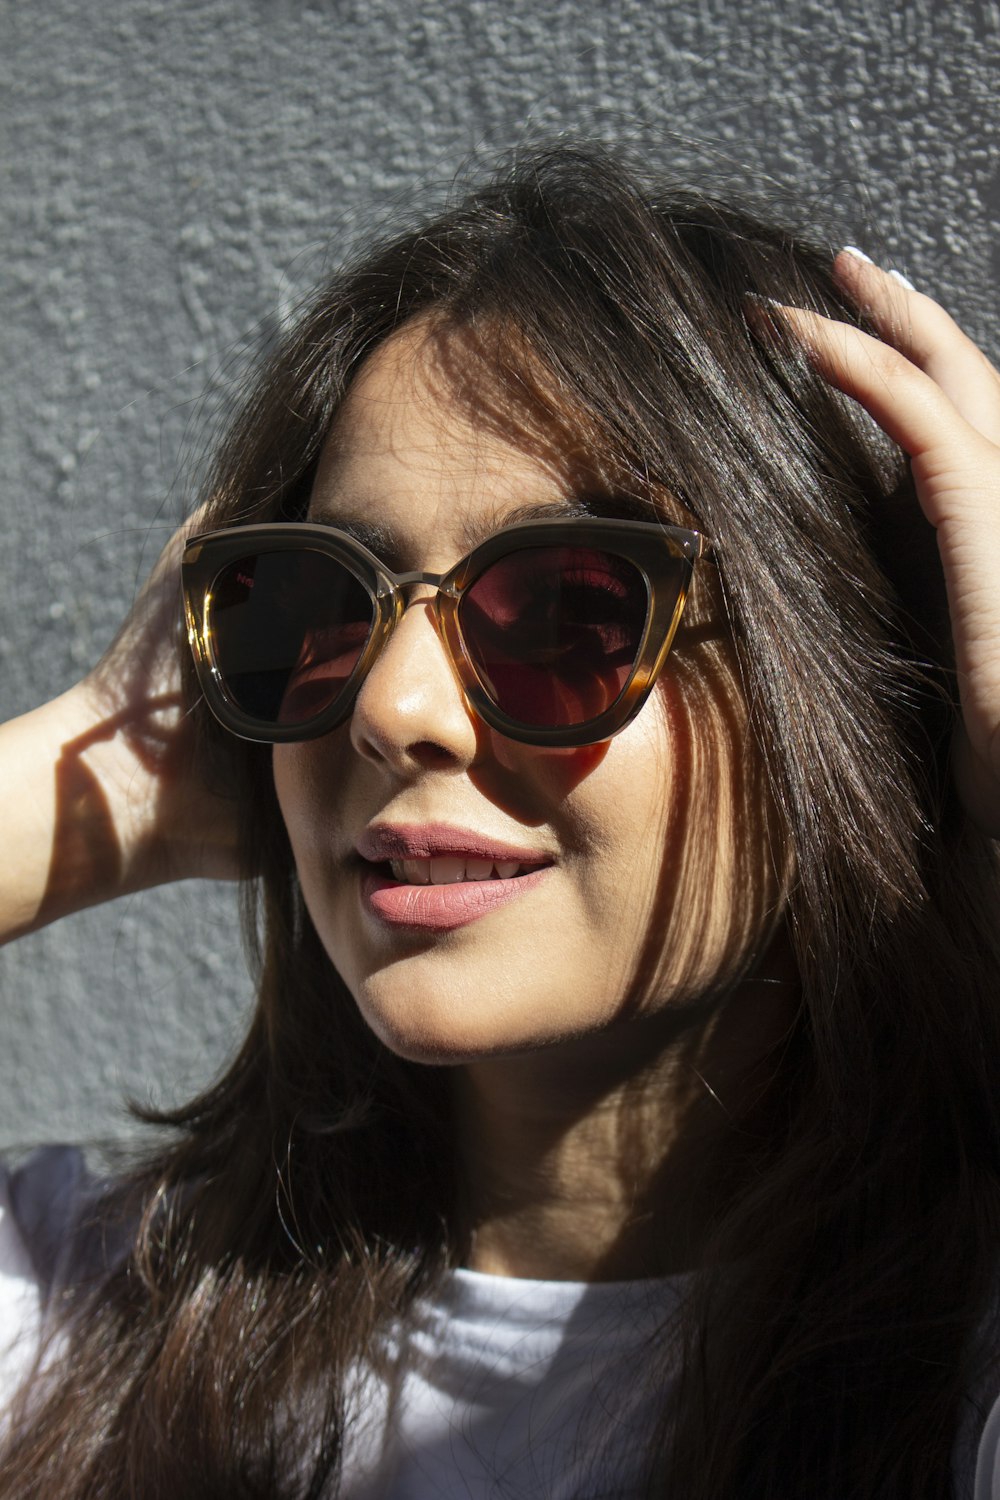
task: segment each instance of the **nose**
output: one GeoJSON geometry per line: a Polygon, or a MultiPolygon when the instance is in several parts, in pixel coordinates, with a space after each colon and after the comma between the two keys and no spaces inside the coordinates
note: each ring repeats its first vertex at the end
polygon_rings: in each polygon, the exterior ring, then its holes
{"type": "Polygon", "coordinates": [[[431,598],[418,598],[410,602],[357,694],[350,725],[351,743],[358,754],[405,777],[423,769],[460,769],[471,764],[477,753],[477,722],[465,699],[436,626],[431,598]]]}

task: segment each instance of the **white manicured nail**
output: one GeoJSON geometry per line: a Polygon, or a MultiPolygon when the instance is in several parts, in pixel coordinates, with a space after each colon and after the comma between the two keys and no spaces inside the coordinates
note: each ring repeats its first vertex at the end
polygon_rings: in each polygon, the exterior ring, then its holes
{"type": "Polygon", "coordinates": [[[908,291],[916,291],[916,287],[898,270],[892,269],[887,274],[894,279],[908,291]]]}
{"type": "Polygon", "coordinates": [[[870,265],[874,265],[875,263],[872,258],[859,248],[852,245],[844,245],[842,248],[843,253],[847,253],[859,259],[863,262],[870,265]]]}

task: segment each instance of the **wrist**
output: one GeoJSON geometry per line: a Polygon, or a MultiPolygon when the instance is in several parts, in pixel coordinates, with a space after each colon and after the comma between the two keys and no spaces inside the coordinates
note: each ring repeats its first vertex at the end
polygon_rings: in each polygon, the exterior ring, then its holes
{"type": "MultiPolygon", "coordinates": [[[[92,778],[114,825],[118,869],[105,871],[118,895],[187,878],[236,878],[235,809],[220,796],[208,793],[196,762],[194,741],[177,691],[149,695],[136,705],[111,701],[101,679],[93,683],[86,680],[77,688],[82,705],[81,722],[88,727],[71,748],[92,778]]],[[[101,819],[101,800],[97,798],[89,811],[101,819]]]]}
{"type": "Polygon", "coordinates": [[[5,858],[0,864],[0,943],[34,930],[70,913],[152,885],[194,876],[222,878],[236,874],[233,809],[200,791],[190,763],[190,736],[184,733],[179,703],[167,697],[139,712],[110,702],[100,686],[86,679],[60,697],[0,727],[0,781],[7,793],[4,809],[5,858]]]}
{"type": "Polygon", "coordinates": [[[0,765],[7,795],[4,808],[5,858],[0,873],[0,938],[6,939],[37,928],[72,910],[108,898],[121,876],[121,850],[98,781],[74,748],[94,731],[93,710],[79,690],[75,689],[0,727],[0,765]]]}

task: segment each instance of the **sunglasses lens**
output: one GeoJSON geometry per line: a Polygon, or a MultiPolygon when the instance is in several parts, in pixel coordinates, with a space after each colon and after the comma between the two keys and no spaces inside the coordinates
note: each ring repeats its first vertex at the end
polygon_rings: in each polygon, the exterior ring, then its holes
{"type": "Polygon", "coordinates": [[[644,576],[630,560],[602,550],[575,546],[546,546],[519,550],[490,565],[466,591],[458,613],[462,635],[484,690],[499,709],[524,726],[549,728],[578,726],[598,717],[616,702],[629,680],[643,644],[649,610],[649,590],[644,576]]]}
{"type": "Polygon", "coordinates": [[[343,692],[371,632],[374,612],[372,600],[363,585],[338,561],[322,553],[303,549],[255,553],[228,564],[215,579],[212,590],[211,619],[214,665],[231,700],[247,715],[262,724],[289,726],[304,725],[328,709],[343,692]]]}

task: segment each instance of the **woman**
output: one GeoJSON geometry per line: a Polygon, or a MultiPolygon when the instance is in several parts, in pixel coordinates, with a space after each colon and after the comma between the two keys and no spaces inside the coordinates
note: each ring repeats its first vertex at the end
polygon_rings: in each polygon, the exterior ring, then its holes
{"type": "Polygon", "coordinates": [[[42,1366],[14,1403],[1,1494],[426,1495],[943,1496],[992,1486],[996,1270],[1000,1214],[997,831],[1000,827],[1000,608],[997,604],[1000,380],[939,307],[853,253],[827,255],[735,208],[647,187],[602,153],[565,147],[527,160],[448,215],[377,251],[323,292],[267,368],[223,448],[183,561],[193,671],[176,715],[176,542],[107,658],[81,687],[4,731],[4,767],[40,789],[13,811],[2,909],[10,936],[102,896],[189,874],[248,875],[260,999],[246,1043],[218,1086],[162,1121],[174,1130],[132,1179],[48,1213],[43,1241],[62,1256],[42,1366]]]}

